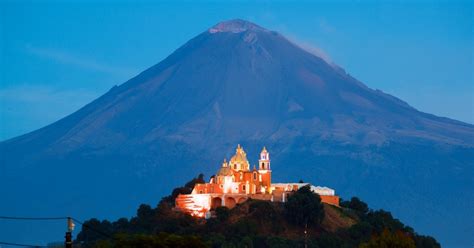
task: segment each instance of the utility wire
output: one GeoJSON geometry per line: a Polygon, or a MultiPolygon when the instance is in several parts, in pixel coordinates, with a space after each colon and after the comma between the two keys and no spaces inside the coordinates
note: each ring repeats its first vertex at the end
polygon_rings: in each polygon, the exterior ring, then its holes
{"type": "MultiPolygon", "coordinates": [[[[115,239],[111,235],[92,227],[93,226],[88,225],[77,219],[73,217],[20,217],[4,216],[0,216],[0,219],[17,220],[36,220],[40,221],[49,220],[65,220],[69,218],[86,228],[103,236],[111,239],[115,239]]],[[[10,244],[5,242],[4,242],[0,242],[0,244],[10,244]]],[[[45,246],[38,246],[41,247],[47,247],[45,246]]],[[[33,244],[32,247],[36,247],[33,244]]],[[[24,246],[20,244],[19,244],[17,245],[24,246]]],[[[23,245],[26,246],[31,246],[29,245],[23,245]]]]}
{"type": "Polygon", "coordinates": [[[36,245],[24,244],[14,243],[4,242],[0,241],[0,245],[18,246],[23,247],[48,247],[46,246],[40,245],[36,245]]]}
{"type": "Polygon", "coordinates": [[[18,217],[4,216],[0,216],[0,219],[20,220],[59,220],[66,219],[69,217],[18,217]]]}
{"type": "MultiPolygon", "coordinates": [[[[36,221],[36,220],[40,221],[49,220],[63,220],[68,218],[66,217],[20,217],[4,216],[0,216],[0,219],[13,220],[32,220],[36,221]]],[[[18,246],[21,247],[47,247],[49,246],[37,245],[25,244],[6,242],[0,241],[0,245],[18,246]]]]}

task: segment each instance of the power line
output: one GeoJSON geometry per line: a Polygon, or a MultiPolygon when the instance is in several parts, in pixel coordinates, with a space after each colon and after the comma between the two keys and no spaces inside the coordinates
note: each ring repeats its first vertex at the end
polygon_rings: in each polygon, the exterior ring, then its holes
{"type": "MultiPolygon", "coordinates": [[[[54,220],[66,220],[70,218],[71,219],[82,226],[105,237],[112,239],[114,239],[114,237],[89,225],[84,223],[81,221],[73,217],[25,217],[5,216],[0,216],[0,219],[15,220],[31,220],[35,221],[54,220]]],[[[42,247],[47,247],[45,246],[25,245],[20,244],[16,244],[18,246],[42,247]]],[[[15,245],[15,243],[0,242],[0,244],[2,244],[15,245]]]]}
{"type": "Polygon", "coordinates": [[[69,218],[67,217],[18,217],[4,216],[0,216],[0,219],[20,220],[61,220],[69,218]]]}
{"type": "MultiPolygon", "coordinates": [[[[63,220],[68,218],[66,217],[23,217],[5,216],[0,216],[0,219],[11,220],[19,220],[23,221],[24,220],[28,221],[31,220],[35,221],[54,220],[63,220]]],[[[15,246],[24,247],[47,247],[49,246],[40,245],[36,245],[26,244],[16,243],[6,242],[0,241],[0,244],[3,245],[15,246]]]]}
{"type": "Polygon", "coordinates": [[[77,223],[99,234],[100,234],[105,237],[113,239],[114,238],[110,235],[97,229],[90,226],[91,225],[86,224],[79,220],[73,217],[24,217],[8,216],[0,216],[0,219],[17,220],[32,220],[36,221],[36,220],[40,221],[49,220],[66,220],[69,218],[70,218],[76,222],[77,223]]]}
{"type": "Polygon", "coordinates": [[[36,245],[24,244],[16,243],[4,242],[0,241],[0,245],[8,245],[13,246],[28,247],[48,247],[46,246],[40,245],[36,245]]]}

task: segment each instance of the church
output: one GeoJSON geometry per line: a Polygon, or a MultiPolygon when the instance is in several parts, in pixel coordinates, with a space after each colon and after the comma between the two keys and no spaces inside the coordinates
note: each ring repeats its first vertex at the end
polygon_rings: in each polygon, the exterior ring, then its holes
{"type": "Polygon", "coordinates": [[[176,199],[176,209],[188,213],[193,216],[198,217],[210,217],[210,211],[220,206],[232,208],[237,204],[242,203],[249,198],[263,200],[281,202],[285,202],[290,194],[295,191],[304,186],[309,185],[313,192],[318,194],[321,198],[321,201],[328,204],[339,206],[339,199],[334,190],[326,187],[314,186],[307,183],[272,183],[271,178],[272,172],[270,162],[270,155],[265,146],[260,153],[258,164],[258,168],[255,166],[251,169],[246,153],[242,147],[238,145],[235,153],[229,161],[224,160],[216,175],[211,177],[208,183],[200,184],[196,184],[191,194],[180,194],[176,199]]]}

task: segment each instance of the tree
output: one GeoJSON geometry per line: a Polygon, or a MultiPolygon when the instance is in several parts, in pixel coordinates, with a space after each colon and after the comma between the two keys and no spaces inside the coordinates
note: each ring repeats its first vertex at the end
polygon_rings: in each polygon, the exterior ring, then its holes
{"type": "Polygon", "coordinates": [[[377,236],[373,236],[368,242],[360,244],[358,248],[416,248],[415,243],[411,236],[404,233],[400,231],[393,233],[386,229],[381,233],[382,234],[377,236]]]}
{"type": "Polygon", "coordinates": [[[440,245],[433,237],[420,235],[416,235],[414,238],[416,245],[417,248],[438,248],[442,247],[440,245]]]}
{"type": "Polygon", "coordinates": [[[194,186],[198,183],[205,183],[204,176],[201,172],[198,176],[199,177],[194,178],[186,183],[183,187],[179,187],[175,188],[169,196],[163,197],[161,202],[165,202],[169,204],[173,204],[174,206],[174,202],[176,198],[179,194],[190,194],[194,188],[194,186]]]}
{"type": "Polygon", "coordinates": [[[277,214],[275,210],[269,201],[256,200],[252,200],[249,205],[249,214],[255,218],[257,220],[261,222],[268,222],[276,219],[277,215],[277,214]]]}
{"type": "Polygon", "coordinates": [[[81,232],[79,233],[77,237],[77,241],[79,241],[89,243],[94,243],[99,240],[106,238],[108,237],[106,236],[111,236],[113,229],[112,223],[106,220],[100,221],[95,218],[93,218],[83,223],[81,232]]]}
{"type": "Polygon", "coordinates": [[[358,197],[352,197],[350,201],[348,202],[347,207],[354,210],[360,214],[362,215],[366,214],[369,210],[368,206],[365,202],[361,201],[358,197]]]}
{"type": "Polygon", "coordinates": [[[136,220],[136,224],[139,231],[145,233],[150,233],[153,228],[153,223],[155,219],[155,210],[150,206],[146,204],[141,204],[137,210],[137,215],[134,219],[136,220]]]}
{"type": "Polygon", "coordinates": [[[217,207],[216,210],[215,209],[217,219],[221,222],[226,222],[229,217],[230,213],[228,208],[223,206],[219,206],[221,207],[217,207]]]}
{"type": "Polygon", "coordinates": [[[324,209],[319,196],[311,191],[310,187],[311,186],[307,185],[302,187],[297,191],[288,197],[288,200],[285,204],[285,215],[288,221],[291,223],[299,225],[317,225],[321,222],[324,215],[324,209]]]}
{"type": "Polygon", "coordinates": [[[122,232],[126,232],[130,227],[129,222],[127,218],[121,218],[116,221],[112,223],[114,231],[119,233],[122,232]]]}
{"type": "Polygon", "coordinates": [[[187,188],[191,188],[191,190],[194,188],[195,184],[200,183],[200,184],[205,183],[204,179],[204,175],[201,173],[200,173],[197,178],[194,178],[190,181],[185,184],[186,189],[187,188]]]}
{"type": "Polygon", "coordinates": [[[228,231],[229,234],[233,236],[236,240],[240,240],[244,237],[246,236],[253,235],[258,232],[257,223],[254,221],[250,219],[246,218],[241,218],[235,223],[231,225],[228,231]]]}
{"type": "Polygon", "coordinates": [[[196,248],[207,247],[205,243],[201,239],[196,236],[184,236],[173,234],[161,233],[157,235],[133,234],[135,235],[123,234],[117,235],[115,240],[114,240],[112,245],[108,247],[125,248],[131,247],[142,248],[154,247],[159,248],[161,247],[166,248],[170,247],[185,248],[196,248]]]}
{"type": "Polygon", "coordinates": [[[382,210],[379,210],[375,211],[370,211],[367,215],[365,221],[369,223],[374,229],[377,232],[381,232],[385,229],[387,229],[391,231],[396,231],[400,230],[401,231],[413,233],[413,229],[410,227],[406,226],[401,222],[397,219],[393,218],[392,214],[390,212],[382,210]]]}

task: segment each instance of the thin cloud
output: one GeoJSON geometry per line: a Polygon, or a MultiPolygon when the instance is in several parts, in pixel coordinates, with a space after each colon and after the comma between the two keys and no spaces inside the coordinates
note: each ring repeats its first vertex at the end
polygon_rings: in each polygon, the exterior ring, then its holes
{"type": "Polygon", "coordinates": [[[36,47],[31,45],[27,45],[26,50],[27,52],[36,56],[52,60],[59,63],[64,64],[70,65],[89,70],[120,76],[128,76],[132,75],[138,71],[132,68],[128,68],[112,66],[107,64],[101,63],[93,59],[89,58],[82,57],[68,52],[55,49],[36,47]]]}
{"type": "Polygon", "coordinates": [[[297,46],[314,55],[322,59],[327,63],[330,65],[334,66],[335,65],[329,55],[322,49],[316,46],[309,42],[298,39],[291,35],[286,35],[286,38],[291,42],[297,46]]]}
{"type": "Polygon", "coordinates": [[[333,63],[333,62],[329,55],[322,49],[308,42],[302,41],[301,40],[299,41],[292,40],[292,42],[293,42],[300,47],[314,55],[321,58],[327,62],[327,63],[332,65],[333,63]]]}
{"type": "Polygon", "coordinates": [[[74,100],[89,98],[93,96],[97,96],[97,93],[88,90],[80,89],[58,89],[50,86],[44,85],[19,85],[6,88],[0,89],[0,99],[3,101],[14,101],[26,103],[30,104],[34,104],[40,102],[64,103],[65,102],[77,102],[74,100]]]}
{"type": "Polygon", "coordinates": [[[72,113],[87,104],[100,95],[99,93],[90,90],[82,89],[60,89],[45,85],[18,85],[0,89],[0,117],[2,120],[0,123],[0,140],[4,140],[40,128],[72,113]]]}
{"type": "Polygon", "coordinates": [[[326,33],[337,33],[337,29],[326,21],[327,20],[323,18],[319,20],[319,25],[320,29],[326,33]]]}
{"type": "MultiPolygon", "coordinates": [[[[267,19],[268,22],[273,23],[273,30],[278,30],[278,32],[282,34],[289,41],[295,45],[312,54],[322,59],[327,63],[332,66],[337,66],[332,60],[330,56],[322,49],[312,43],[299,38],[291,32],[289,27],[284,23],[275,22],[276,19],[271,13],[266,16],[262,16],[262,19],[267,19]],[[268,16],[271,16],[271,21],[268,20],[268,16]]],[[[334,27],[329,24],[325,19],[319,19],[316,25],[322,30],[327,33],[333,33],[337,31],[334,27]]]]}

